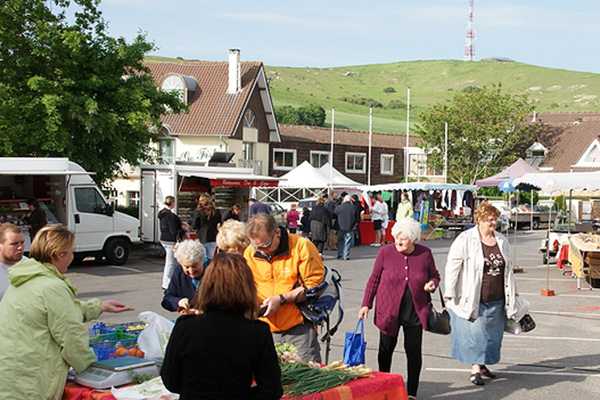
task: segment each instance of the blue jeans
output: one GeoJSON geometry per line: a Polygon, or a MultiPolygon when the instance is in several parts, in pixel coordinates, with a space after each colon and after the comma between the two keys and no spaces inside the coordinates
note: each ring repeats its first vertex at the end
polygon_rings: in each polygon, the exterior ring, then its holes
{"type": "Polygon", "coordinates": [[[344,260],[348,260],[350,253],[350,249],[353,245],[354,239],[353,231],[351,230],[347,231],[337,230],[338,235],[337,250],[338,257],[343,257],[344,260]]]}

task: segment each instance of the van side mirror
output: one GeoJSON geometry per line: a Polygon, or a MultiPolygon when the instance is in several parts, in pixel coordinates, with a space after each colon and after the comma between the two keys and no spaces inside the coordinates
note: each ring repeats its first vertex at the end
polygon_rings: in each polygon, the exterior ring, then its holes
{"type": "Polygon", "coordinates": [[[115,209],[114,202],[111,202],[107,204],[106,211],[106,215],[110,217],[111,216],[113,216],[114,212],[114,207],[115,209]]]}

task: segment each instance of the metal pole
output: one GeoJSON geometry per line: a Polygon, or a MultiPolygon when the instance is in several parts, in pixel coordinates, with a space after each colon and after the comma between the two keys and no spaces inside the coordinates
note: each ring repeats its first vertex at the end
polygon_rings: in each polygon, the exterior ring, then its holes
{"type": "Polygon", "coordinates": [[[368,159],[368,170],[367,185],[371,186],[371,165],[372,159],[371,161],[372,153],[372,106],[369,111],[369,138],[368,159]]]}
{"type": "Polygon", "coordinates": [[[332,171],[334,166],[333,163],[334,138],[335,114],[335,108],[332,108],[332,112],[331,133],[331,143],[330,152],[329,163],[330,167],[329,172],[329,191],[331,191],[332,187],[332,171]]]}
{"type": "MultiPolygon", "coordinates": [[[[515,212],[514,233],[514,240],[513,261],[513,265],[516,266],[517,252],[517,246],[516,248],[517,243],[517,239],[518,221],[518,212],[515,212]]],[[[517,190],[517,207],[519,203],[519,196],[520,192],[521,191],[517,190]]],[[[512,214],[512,210],[511,208],[511,212],[512,214]]]]}
{"type": "Polygon", "coordinates": [[[410,87],[408,87],[407,90],[407,111],[406,132],[405,157],[405,182],[409,181],[408,180],[408,172],[409,163],[408,156],[409,138],[409,134],[410,112],[410,87]]]}
{"type": "Polygon", "coordinates": [[[444,161],[444,183],[447,183],[447,172],[448,152],[448,124],[449,123],[445,122],[445,128],[444,132],[445,132],[444,161]]]}

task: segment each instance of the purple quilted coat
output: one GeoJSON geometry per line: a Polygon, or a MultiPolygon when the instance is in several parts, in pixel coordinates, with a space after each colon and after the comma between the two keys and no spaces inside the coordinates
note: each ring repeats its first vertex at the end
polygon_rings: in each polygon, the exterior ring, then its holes
{"type": "Polygon", "coordinates": [[[422,289],[428,281],[433,281],[437,289],[440,279],[439,273],[436,268],[434,258],[430,249],[416,243],[414,251],[408,255],[398,252],[394,244],[390,244],[381,248],[376,259],[371,276],[368,281],[362,304],[362,307],[366,306],[372,309],[374,300],[376,298],[374,318],[375,325],[385,334],[389,336],[397,336],[399,329],[399,308],[405,290],[408,284],[411,291],[415,309],[423,327],[426,329],[430,298],[430,294],[422,289]]]}

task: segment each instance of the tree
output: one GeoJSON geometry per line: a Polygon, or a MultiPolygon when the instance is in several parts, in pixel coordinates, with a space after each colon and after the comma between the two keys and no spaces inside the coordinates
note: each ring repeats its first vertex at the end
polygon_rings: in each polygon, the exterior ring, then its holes
{"type": "Polygon", "coordinates": [[[278,123],[297,125],[324,126],[326,115],[325,109],[319,105],[313,104],[308,104],[308,105],[297,108],[288,105],[274,108],[278,123]]]}
{"type": "Polygon", "coordinates": [[[105,23],[98,8],[99,0],[10,0],[0,6],[0,124],[0,156],[54,156],[67,157],[83,166],[86,170],[98,172],[94,178],[102,184],[120,170],[121,162],[136,165],[141,162],[154,160],[158,155],[150,144],[151,139],[156,139],[161,115],[167,112],[180,112],[186,108],[175,93],[160,92],[143,61],[144,55],[155,48],[141,33],[130,45],[124,39],[107,36],[105,23]]]}
{"type": "Polygon", "coordinates": [[[534,110],[526,94],[501,94],[501,83],[490,88],[484,87],[480,89],[455,94],[452,100],[431,106],[427,111],[420,113],[421,123],[416,126],[415,131],[424,141],[420,145],[427,155],[428,167],[441,172],[444,168],[444,123],[448,122],[448,158],[447,171],[448,181],[469,184],[474,184],[476,180],[486,177],[498,172],[502,168],[511,164],[534,142],[534,133],[539,125],[529,122],[528,114],[534,110]]]}

